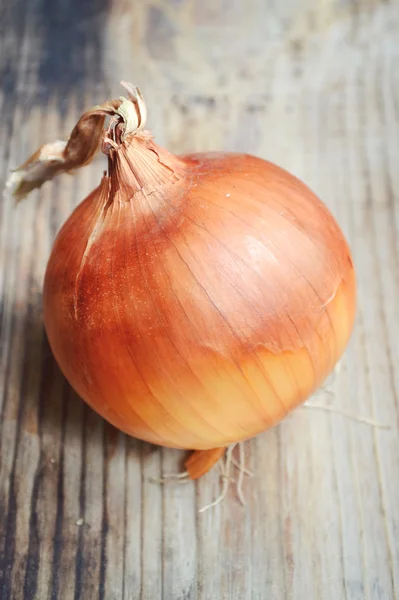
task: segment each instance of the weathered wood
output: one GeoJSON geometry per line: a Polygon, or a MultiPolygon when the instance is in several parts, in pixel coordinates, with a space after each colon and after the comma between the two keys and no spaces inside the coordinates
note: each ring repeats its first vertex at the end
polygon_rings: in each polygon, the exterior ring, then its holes
{"type": "Polygon", "coordinates": [[[0,598],[139,600],[304,600],[391,600],[399,597],[399,371],[395,368],[399,353],[398,303],[399,299],[399,43],[399,6],[395,0],[320,1],[158,0],[135,2],[113,1],[3,0],[0,4],[0,186],[6,175],[41,143],[66,136],[84,108],[120,94],[119,79],[131,80],[142,88],[149,106],[149,123],[159,143],[176,152],[223,149],[250,152],[275,161],[308,182],[337,217],[353,248],[359,283],[359,312],[353,339],[338,372],[328,383],[331,394],[320,391],[317,400],[392,425],[388,432],[326,412],[300,408],[280,426],[245,445],[247,463],[256,476],[245,480],[246,507],[241,506],[232,487],[223,503],[199,515],[198,511],[221,492],[218,467],[196,483],[160,485],[152,480],[181,468],[186,454],[157,448],[122,436],[85,406],[63,379],[48,347],[42,324],[41,289],[44,270],[55,234],[72,209],[98,183],[103,165],[100,158],[73,178],[64,175],[15,208],[8,197],[0,205],[1,390],[0,403],[0,598]]]}

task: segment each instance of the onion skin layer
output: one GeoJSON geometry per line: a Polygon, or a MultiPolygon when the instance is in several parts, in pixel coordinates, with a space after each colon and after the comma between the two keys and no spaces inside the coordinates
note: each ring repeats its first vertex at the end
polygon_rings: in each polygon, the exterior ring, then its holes
{"type": "Polygon", "coordinates": [[[44,314],[46,330],[54,354],[68,381],[92,408],[119,429],[142,440],[169,447],[189,449],[211,449],[249,438],[273,426],[317,389],[336,364],[348,343],[355,316],[355,274],[348,245],[331,213],[303,183],[275,165],[245,154],[200,154],[178,158],[165,152],[146,137],[135,136],[110,153],[110,172],[95,191],[78,206],[59,232],[47,267],[44,289],[44,314]]]}

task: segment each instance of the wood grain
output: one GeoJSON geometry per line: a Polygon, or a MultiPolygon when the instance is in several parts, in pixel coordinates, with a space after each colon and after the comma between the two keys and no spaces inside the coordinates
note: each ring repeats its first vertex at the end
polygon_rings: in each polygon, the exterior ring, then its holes
{"type": "Polygon", "coordinates": [[[75,205],[97,184],[103,168],[101,159],[74,177],[62,176],[16,208],[7,197],[0,204],[1,391],[0,402],[0,597],[6,599],[203,600],[321,600],[391,600],[399,597],[399,371],[395,368],[399,353],[397,308],[399,300],[399,44],[399,6],[396,0],[313,0],[277,2],[270,0],[157,0],[130,3],[124,1],[2,0],[0,7],[0,181],[41,143],[66,136],[83,108],[120,93],[119,80],[124,78],[140,85],[149,104],[150,124],[158,142],[175,152],[227,149],[253,153],[286,167],[312,187],[336,216],[351,244],[358,273],[359,309],[354,336],[339,370],[314,400],[389,424],[390,430],[374,428],[322,410],[300,409],[279,426],[246,445],[246,459],[255,476],[245,481],[246,507],[240,505],[232,486],[224,503],[200,515],[197,510],[218,496],[221,485],[218,468],[196,483],[162,486],[151,480],[181,467],[184,453],[156,448],[121,435],[86,407],[65,382],[49,350],[42,324],[41,289],[44,271],[54,236],[75,205]]]}

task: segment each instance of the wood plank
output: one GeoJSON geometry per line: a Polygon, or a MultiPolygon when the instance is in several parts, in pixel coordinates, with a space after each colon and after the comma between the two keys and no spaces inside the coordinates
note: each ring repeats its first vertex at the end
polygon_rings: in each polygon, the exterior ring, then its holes
{"type": "Polygon", "coordinates": [[[201,514],[197,511],[219,495],[221,484],[218,467],[196,483],[159,485],[162,472],[180,470],[185,453],[153,447],[117,432],[82,403],[63,378],[48,347],[42,323],[41,286],[53,238],[73,208],[98,182],[105,161],[100,158],[73,178],[64,175],[15,208],[7,197],[0,204],[0,296],[1,300],[0,431],[0,598],[168,600],[304,600],[391,600],[399,597],[399,374],[395,367],[399,354],[398,302],[399,298],[399,178],[397,167],[399,156],[399,9],[394,0],[276,2],[256,0],[157,0],[138,2],[91,0],[85,2],[56,0],[0,1],[0,107],[0,183],[3,187],[7,172],[43,142],[67,136],[83,108],[120,94],[119,79],[130,79],[142,88],[149,106],[149,122],[158,142],[174,152],[224,149],[253,153],[279,163],[308,183],[336,215],[351,244],[358,273],[359,309],[355,332],[340,369],[313,400],[391,425],[390,430],[374,428],[322,410],[299,409],[279,426],[245,445],[246,460],[255,477],[245,479],[246,507],[241,507],[232,485],[223,503],[201,514]]]}

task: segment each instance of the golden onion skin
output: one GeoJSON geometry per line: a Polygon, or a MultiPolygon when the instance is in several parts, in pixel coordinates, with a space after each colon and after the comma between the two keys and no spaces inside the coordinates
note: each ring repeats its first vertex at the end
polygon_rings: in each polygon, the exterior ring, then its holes
{"type": "Polygon", "coordinates": [[[354,321],[356,298],[355,274],[348,246],[339,227],[327,208],[303,183],[280,168],[253,156],[234,154],[201,154],[177,158],[165,152],[147,138],[136,135],[110,153],[110,171],[95,191],[78,206],[59,232],[47,267],[44,289],[44,314],[46,330],[54,354],[69,383],[92,408],[118,428],[135,437],[164,446],[189,449],[213,449],[254,436],[276,424],[320,386],[340,358],[348,342],[354,321]]]}

